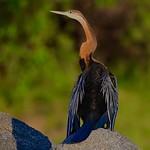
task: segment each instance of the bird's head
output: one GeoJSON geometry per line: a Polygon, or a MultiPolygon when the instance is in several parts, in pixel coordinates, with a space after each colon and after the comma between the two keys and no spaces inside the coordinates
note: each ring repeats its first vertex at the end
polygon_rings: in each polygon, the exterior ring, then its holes
{"type": "Polygon", "coordinates": [[[67,11],[49,11],[56,14],[63,15],[76,20],[79,20],[84,17],[80,11],[76,10],[71,10],[67,11]]]}
{"type": "Polygon", "coordinates": [[[97,46],[97,42],[96,37],[92,29],[86,19],[80,11],[76,10],[71,10],[67,11],[49,11],[56,14],[63,15],[76,20],[81,24],[84,30],[86,37],[86,41],[83,42],[80,48],[80,59],[84,60],[84,62],[86,66],[87,67],[88,67],[92,60],[93,56],[93,54],[97,46]]]}

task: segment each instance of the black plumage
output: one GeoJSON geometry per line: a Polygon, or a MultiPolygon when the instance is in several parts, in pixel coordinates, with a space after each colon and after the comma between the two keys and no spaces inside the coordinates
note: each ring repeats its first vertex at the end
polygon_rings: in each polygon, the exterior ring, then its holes
{"type": "MultiPolygon", "coordinates": [[[[93,128],[94,129],[100,127],[105,128],[109,128],[113,131],[116,116],[118,108],[118,101],[117,82],[115,76],[111,73],[108,70],[104,65],[98,62],[96,62],[91,59],[91,62],[88,68],[87,68],[81,73],[75,86],[73,90],[73,93],[71,98],[71,102],[69,107],[68,120],[67,137],[76,132],[80,127],[89,122],[95,122],[93,128]],[[103,120],[99,122],[99,119],[104,115],[105,115],[104,119],[105,119],[104,123],[100,123],[104,121],[103,120]],[[81,119],[83,123],[81,125],[81,119]]],[[[81,62],[82,62],[80,59],[80,63],[81,69],[83,68],[81,62]]]]}

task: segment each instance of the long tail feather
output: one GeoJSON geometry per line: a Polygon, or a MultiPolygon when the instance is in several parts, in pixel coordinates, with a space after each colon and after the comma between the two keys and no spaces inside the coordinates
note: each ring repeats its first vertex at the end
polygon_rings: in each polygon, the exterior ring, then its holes
{"type": "Polygon", "coordinates": [[[89,122],[85,123],[82,127],[77,130],[78,131],[74,133],[68,137],[63,141],[63,144],[71,144],[80,142],[86,139],[89,135],[93,129],[95,125],[95,121],[91,122],[89,122]]]}

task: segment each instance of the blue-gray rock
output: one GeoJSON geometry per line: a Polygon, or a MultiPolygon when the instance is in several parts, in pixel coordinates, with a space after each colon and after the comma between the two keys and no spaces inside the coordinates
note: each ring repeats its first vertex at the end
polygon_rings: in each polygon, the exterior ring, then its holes
{"type": "Polygon", "coordinates": [[[138,150],[138,147],[134,144],[128,139],[117,132],[113,132],[109,130],[101,129],[94,130],[86,140],[80,143],[74,144],[65,144],[63,145],[61,144],[53,146],[53,149],[51,143],[47,137],[38,131],[36,130],[19,120],[11,117],[8,114],[4,113],[0,113],[0,150],[51,150],[49,149],[58,150],[138,150]]]}
{"type": "Polygon", "coordinates": [[[38,131],[29,126],[23,122],[17,119],[10,117],[8,114],[4,113],[0,113],[0,150],[48,150],[52,147],[51,143],[47,137],[38,131]]]}

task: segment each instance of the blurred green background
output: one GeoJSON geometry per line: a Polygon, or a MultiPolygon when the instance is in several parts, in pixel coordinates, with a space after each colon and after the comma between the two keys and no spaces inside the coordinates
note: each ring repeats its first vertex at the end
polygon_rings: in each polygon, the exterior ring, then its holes
{"type": "Polygon", "coordinates": [[[78,54],[80,45],[84,38],[83,32],[80,25],[76,22],[68,18],[58,16],[49,12],[49,10],[60,10],[77,9],[84,13],[84,14],[94,29],[98,40],[98,46],[95,57],[105,64],[118,78],[119,90],[119,110],[116,125],[116,130],[126,136],[138,145],[141,149],[150,150],[150,91],[150,26],[150,0],[144,0],[76,0],[72,1],[66,0],[2,0],[0,2],[0,111],[8,112],[12,115],[17,117],[49,136],[50,139],[55,142],[60,142],[65,138],[66,130],[67,110],[72,88],[80,72],[80,70],[78,62],[79,58],[78,54]]]}

